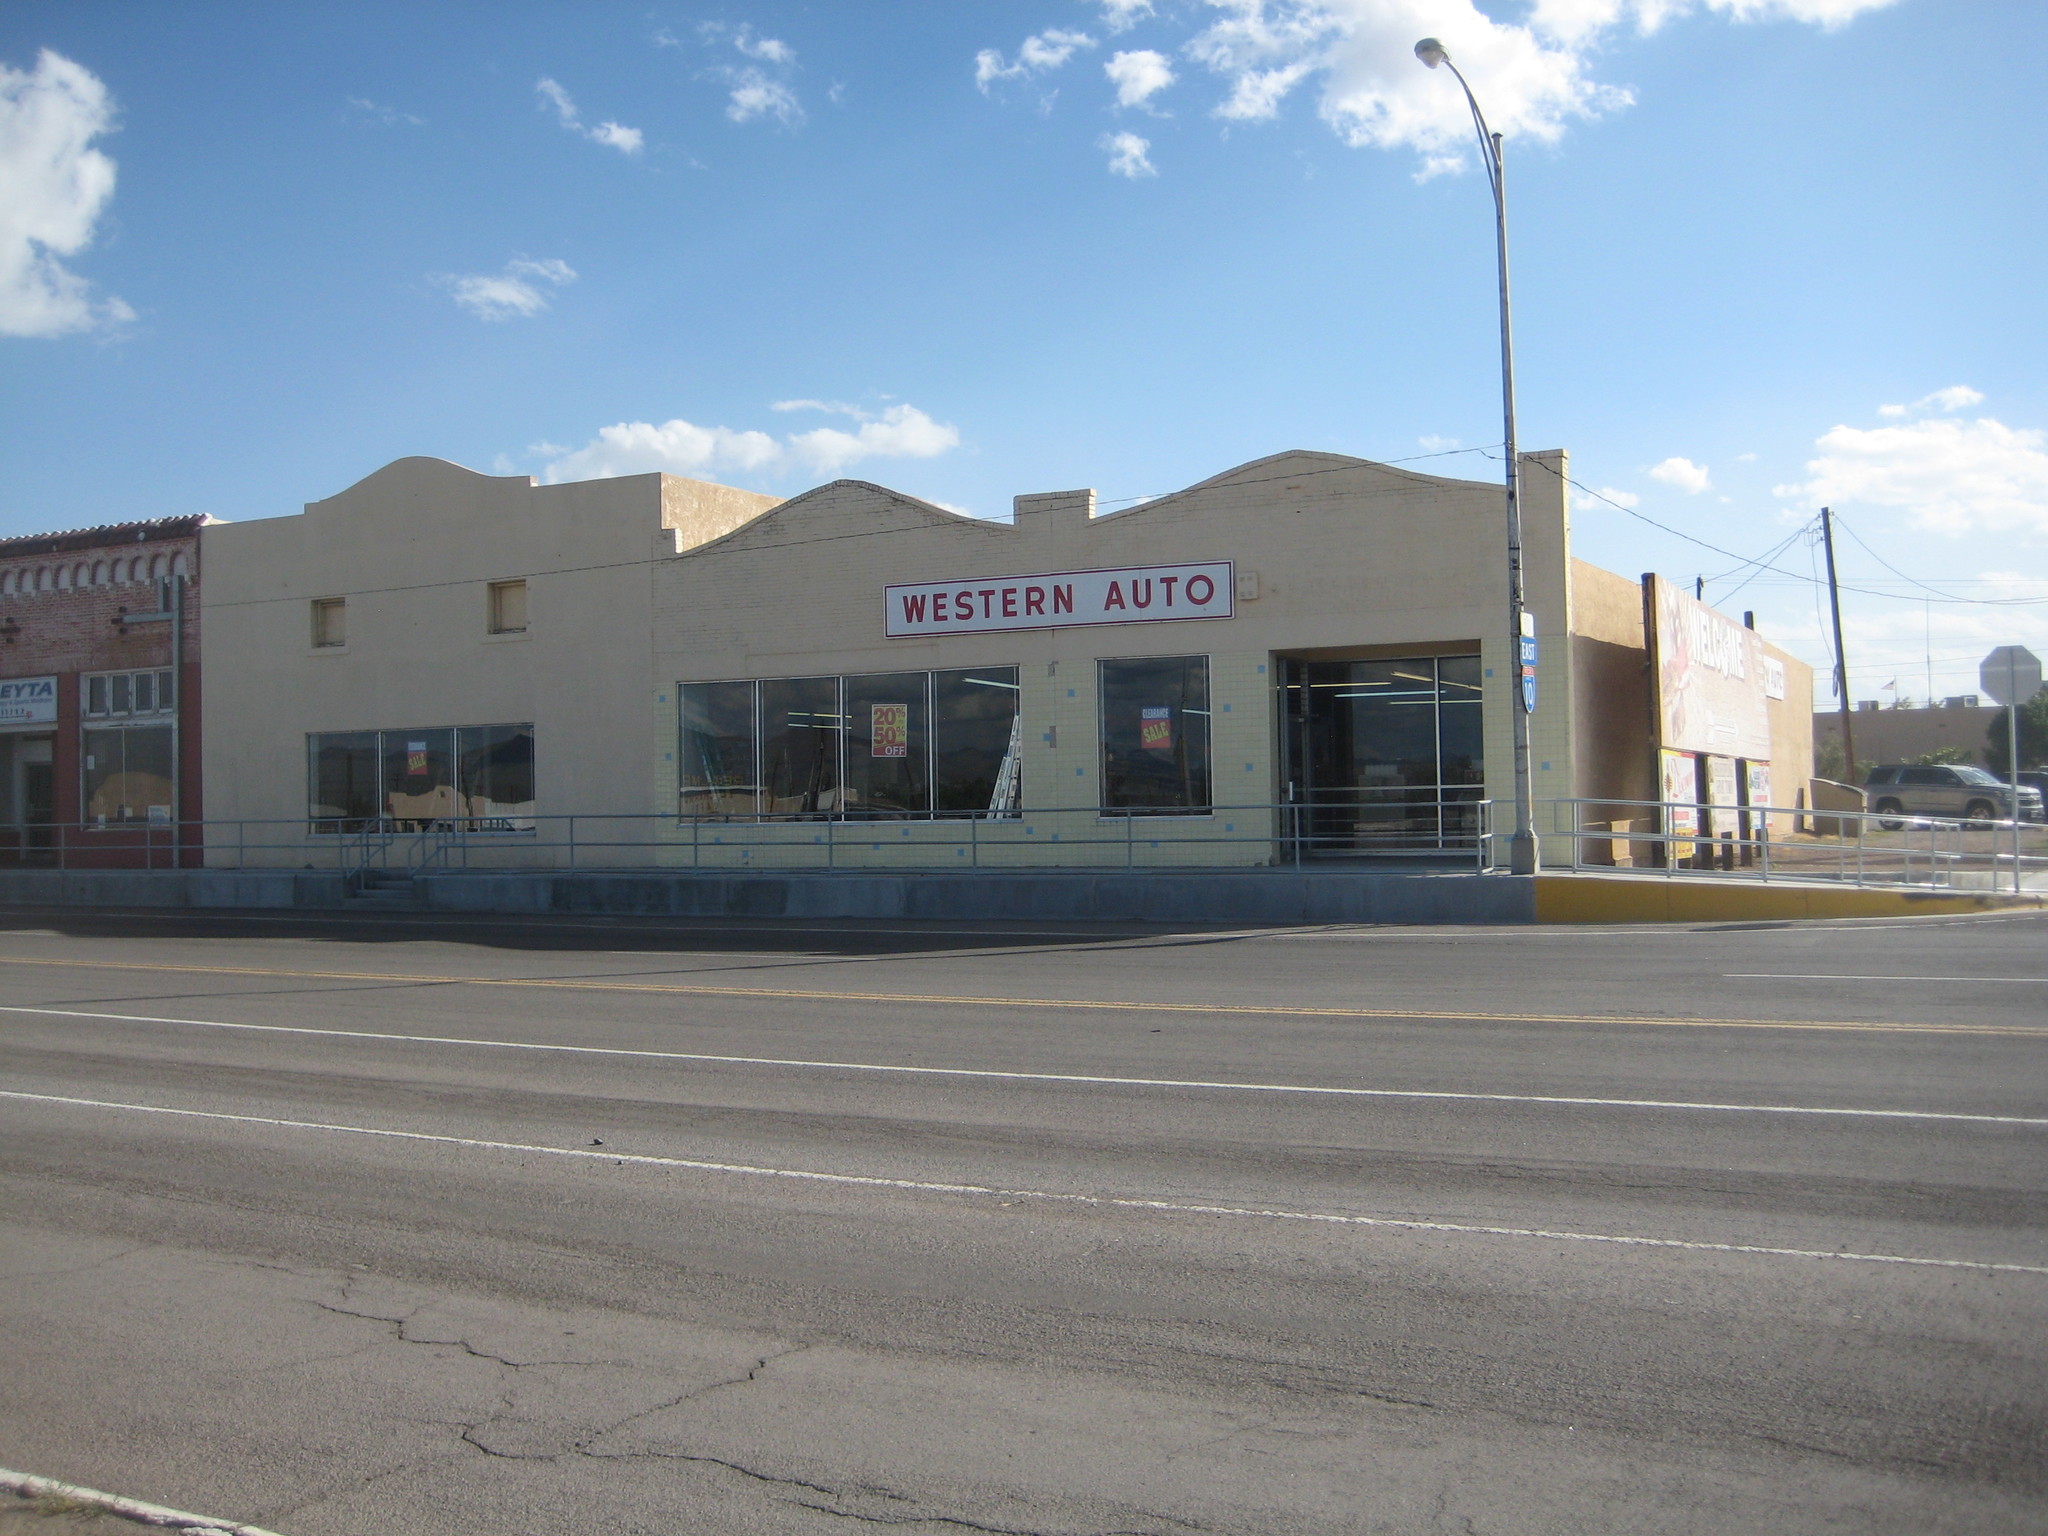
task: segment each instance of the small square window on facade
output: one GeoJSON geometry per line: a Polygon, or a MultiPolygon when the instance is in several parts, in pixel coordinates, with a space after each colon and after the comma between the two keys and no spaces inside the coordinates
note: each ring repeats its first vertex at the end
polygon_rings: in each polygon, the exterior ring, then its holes
{"type": "Polygon", "coordinates": [[[315,647],[339,647],[346,644],[346,600],[341,598],[316,599],[311,604],[312,642],[315,647]]]}
{"type": "Polygon", "coordinates": [[[527,629],[527,584],[523,579],[490,583],[488,611],[489,632],[495,634],[524,633],[527,629]]]}

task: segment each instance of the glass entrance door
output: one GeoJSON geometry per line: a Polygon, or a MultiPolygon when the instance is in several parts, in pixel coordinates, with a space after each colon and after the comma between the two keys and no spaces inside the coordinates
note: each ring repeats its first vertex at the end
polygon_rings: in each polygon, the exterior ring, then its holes
{"type": "Polygon", "coordinates": [[[1412,855],[1473,848],[1477,834],[1476,803],[1484,793],[1479,664],[1476,655],[1386,660],[1284,662],[1289,780],[1306,852],[1325,856],[1412,855]]]}

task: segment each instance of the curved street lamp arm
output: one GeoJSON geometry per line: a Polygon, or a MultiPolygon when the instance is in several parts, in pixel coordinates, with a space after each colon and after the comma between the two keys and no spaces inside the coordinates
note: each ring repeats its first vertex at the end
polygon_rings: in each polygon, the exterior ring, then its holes
{"type": "Polygon", "coordinates": [[[1498,203],[1503,195],[1500,137],[1491,132],[1473,92],[1454,62],[1447,55],[1441,60],[1458,81],[1467,98],[1481,145],[1483,158],[1491,186],[1498,203]]]}

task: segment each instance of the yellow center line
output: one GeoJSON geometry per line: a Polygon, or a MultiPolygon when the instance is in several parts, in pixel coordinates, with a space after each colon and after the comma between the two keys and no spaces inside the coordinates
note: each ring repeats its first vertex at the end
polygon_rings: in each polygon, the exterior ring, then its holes
{"type": "Polygon", "coordinates": [[[1306,1017],[1534,1024],[1566,1024],[1829,1031],[1936,1033],[1972,1035],[2048,1037],[2048,1027],[1898,1022],[1793,1020],[1557,1013],[1497,1013],[1409,1008],[1370,1008],[1044,998],[751,987],[712,984],[632,982],[581,978],[503,978],[421,973],[384,973],[0,956],[0,964],[9,965],[338,981],[545,989],[829,1002],[1277,1017],[1306,1017]]]}

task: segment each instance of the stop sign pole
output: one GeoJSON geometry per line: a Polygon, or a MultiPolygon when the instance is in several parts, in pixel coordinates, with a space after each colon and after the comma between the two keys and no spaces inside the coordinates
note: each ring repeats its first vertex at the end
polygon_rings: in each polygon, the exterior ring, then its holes
{"type": "Polygon", "coordinates": [[[2013,832],[2014,888],[2017,895],[2022,888],[2020,839],[2021,809],[2019,790],[2020,759],[2017,708],[2040,691],[2042,683],[2041,660],[2023,646],[2009,645],[1994,649],[1980,664],[1980,685],[1994,701],[2006,707],[2008,715],[2009,778],[2012,790],[2011,817],[2013,832]]]}

